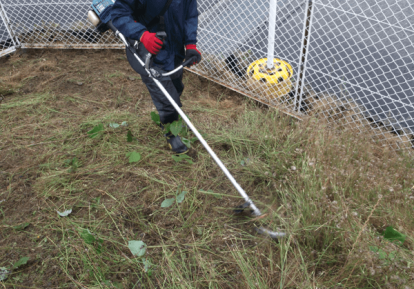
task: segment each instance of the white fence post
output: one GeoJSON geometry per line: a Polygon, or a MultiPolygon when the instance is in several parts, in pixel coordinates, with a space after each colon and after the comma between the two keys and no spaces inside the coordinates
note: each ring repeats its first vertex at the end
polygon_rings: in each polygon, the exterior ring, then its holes
{"type": "Polygon", "coordinates": [[[19,43],[16,37],[14,37],[14,33],[9,24],[10,23],[6,13],[4,9],[3,10],[3,5],[1,1],[0,2],[0,57],[7,55],[11,53],[15,52],[19,45],[19,43]]]}
{"type": "Polygon", "coordinates": [[[313,1],[318,1],[316,0],[308,0],[307,3],[306,14],[303,33],[303,48],[301,52],[301,71],[299,74],[299,80],[297,83],[295,95],[295,108],[296,106],[299,113],[301,110],[301,106],[303,99],[304,88],[306,76],[306,72],[308,56],[309,51],[308,48],[309,42],[311,41],[313,22],[314,5],[313,1]],[[297,100],[299,95],[299,100],[297,100]]]}
{"type": "Polygon", "coordinates": [[[268,45],[268,54],[267,59],[268,57],[267,64],[267,68],[269,69],[273,69],[274,67],[274,60],[275,40],[275,35],[276,31],[275,31],[277,11],[277,0],[270,0],[269,15],[269,24],[268,45]]]}

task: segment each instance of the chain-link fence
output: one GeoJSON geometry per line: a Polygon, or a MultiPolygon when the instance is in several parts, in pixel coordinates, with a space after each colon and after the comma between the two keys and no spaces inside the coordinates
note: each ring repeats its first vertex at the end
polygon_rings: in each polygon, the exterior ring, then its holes
{"type": "MultiPolygon", "coordinates": [[[[203,62],[190,70],[196,73],[264,103],[277,107],[283,111],[298,118],[308,115],[314,115],[363,132],[375,135],[375,139],[393,145],[396,149],[413,148],[414,139],[414,2],[407,0],[198,0],[199,14],[198,45],[203,54],[203,62]]],[[[103,35],[96,33],[85,17],[92,1],[85,0],[0,0],[1,9],[0,34],[0,56],[13,51],[15,47],[30,48],[124,48],[109,32],[103,35]]]]}
{"type": "Polygon", "coordinates": [[[333,119],[349,127],[361,128],[366,127],[372,130],[378,140],[388,142],[392,139],[397,139],[397,149],[413,147],[414,119],[414,2],[403,0],[382,0],[378,1],[364,0],[318,0],[313,3],[312,21],[308,51],[305,61],[304,78],[306,96],[304,108],[309,114],[318,114],[325,118],[333,119]]]}
{"type": "Polygon", "coordinates": [[[90,8],[92,1],[78,0],[1,0],[0,2],[10,21],[10,26],[17,38],[21,44],[21,48],[55,48],[78,49],[85,49],[94,48],[98,49],[107,48],[122,48],[122,44],[109,33],[101,35],[95,31],[93,27],[87,20],[87,13],[90,8]]]}

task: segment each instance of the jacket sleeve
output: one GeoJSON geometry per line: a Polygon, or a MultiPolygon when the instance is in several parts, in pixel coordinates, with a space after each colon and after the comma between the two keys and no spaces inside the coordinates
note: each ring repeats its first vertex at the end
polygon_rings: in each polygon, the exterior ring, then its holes
{"type": "Polygon", "coordinates": [[[184,45],[192,44],[196,44],[197,42],[198,17],[197,2],[197,0],[188,0],[189,5],[188,7],[187,14],[185,20],[184,31],[185,29],[184,41],[184,45]]]}
{"type": "Polygon", "coordinates": [[[113,6],[111,11],[112,21],[113,25],[125,36],[132,39],[139,40],[144,32],[147,30],[145,26],[141,24],[134,21],[133,14],[134,2],[139,0],[116,0],[113,6]]]}

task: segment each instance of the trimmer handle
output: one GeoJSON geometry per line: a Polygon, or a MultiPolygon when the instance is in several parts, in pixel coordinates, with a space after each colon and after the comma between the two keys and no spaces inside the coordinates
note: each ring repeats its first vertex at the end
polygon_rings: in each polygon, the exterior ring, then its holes
{"type": "Polygon", "coordinates": [[[153,54],[149,53],[148,53],[145,58],[145,68],[148,70],[150,70],[151,66],[150,68],[152,60],[152,59],[154,56],[153,54]]]}
{"type": "Polygon", "coordinates": [[[107,27],[110,28],[114,33],[118,31],[118,29],[112,24],[112,20],[110,21],[105,25],[109,26],[107,27]]]}
{"type": "MultiPolygon", "coordinates": [[[[165,31],[161,31],[156,33],[156,37],[162,41],[163,41],[162,49],[166,48],[164,42],[167,37],[167,35],[165,31]]],[[[148,53],[145,59],[145,67],[148,71],[149,70],[151,65],[152,59],[155,55],[148,53]]]]}
{"type": "Polygon", "coordinates": [[[163,43],[161,50],[165,49],[166,48],[165,41],[166,37],[167,39],[167,35],[165,31],[161,31],[156,33],[156,37],[162,41],[163,43]]]}
{"type": "Polygon", "coordinates": [[[164,42],[164,41],[167,37],[167,35],[165,31],[161,31],[156,33],[156,37],[164,42]]]}
{"type": "Polygon", "coordinates": [[[196,61],[196,57],[191,57],[193,58],[190,58],[183,63],[182,66],[185,67],[189,67],[193,64],[192,63],[196,61]]]}
{"type": "MultiPolygon", "coordinates": [[[[192,57],[184,62],[184,63],[172,71],[161,75],[159,76],[168,76],[173,74],[179,70],[183,69],[183,67],[187,67],[191,66],[194,61],[196,60],[195,57],[192,57]]],[[[151,66],[153,56],[151,53],[148,53],[145,59],[145,67],[149,72],[151,68],[151,66]]]]}
{"type": "MultiPolygon", "coordinates": [[[[153,55],[150,53],[147,54],[144,60],[140,59],[136,53],[136,51],[133,51],[130,44],[124,36],[112,23],[110,20],[107,25],[115,34],[116,36],[120,38],[127,48],[134,56],[139,63],[139,65],[143,65],[149,74],[154,78],[165,77],[172,75],[187,66],[189,66],[195,61],[194,58],[190,58],[181,65],[172,71],[165,73],[161,74],[160,72],[156,70],[151,68],[152,61],[153,55]]],[[[155,35],[161,40],[165,39],[168,35],[164,32],[159,32],[155,35]]]]}

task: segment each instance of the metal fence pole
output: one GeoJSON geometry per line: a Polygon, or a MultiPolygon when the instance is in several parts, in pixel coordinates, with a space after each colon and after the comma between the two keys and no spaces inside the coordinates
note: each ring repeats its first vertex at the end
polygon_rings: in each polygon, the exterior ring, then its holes
{"type": "Polygon", "coordinates": [[[303,69],[303,73],[301,81],[300,96],[298,106],[298,112],[302,111],[301,110],[301,107],[304,90],[305,81],[306,77],[306,71],[308,64],[308,59],[309,51],[308,46],[311,40],[313,23],[314,17],[314,11],[315,3],[312,2],[318,0],[311,0],[309,4],[310,5],[309,10],[309,25],[308,36],[306,40],[306,52],[305,54],[303,63],[304,63],[303,69]]]}
{"type": "Polygon", "coordinates": [[[313,16],[314,3],[312,2],[315,0],[309,0],[306,4],[303,31],[303,37],[302,35],[303,42],[300,57],[300,70],[298,73],[299,78],[296,83],[295,92],[294,103],[294,107],[299,113],[301,110],[301,105],[305,80],[306,69],[306,65],[308,54],[308,45],[310,41],[313,16]],[[297,100],[299,95],[299,101],[297,100]]]}
{"type": "Polygon", "coordinates": [[[10,26],[10,21],[5,10],[1,1],[1,0],[0,1],[0,17],[1,17],[6,28],[11,38],[14,45],[15,46],[21,45],[20,44],[17,38],[13,32],[12,28],[10,26]]]}
{"type": "Polygon", "coordinates": [[[0,57],[7,55],[11,53],[15,52],[19,45],[19,43],[14,36],[13,31],[10,26],[9,23],[10,23],[6,13],[3,6],[3,4],[0,0],[0,28],[2,27],[1,23],[3,23],[4,28],[2,28],[7,30],[3,32],[3,37],[5,32],[6,34],[6,39],[1,47],[5,48],[2,52],[0,49],[0,57]],[[8,42],[9,41],[12,43],[8,44],[8,42]]]}
{"type": "Polygon", "coordinates": [[[275,43],[275,39],[276,27],[275,29],[276,24],[277,6],[277,0],[270,0],[269,19],[269,25],[268,46],[268,54],[267,65],[267,69],[273,69],[274,67],[274,57],[275,43]]]}

